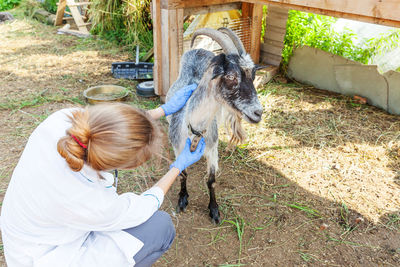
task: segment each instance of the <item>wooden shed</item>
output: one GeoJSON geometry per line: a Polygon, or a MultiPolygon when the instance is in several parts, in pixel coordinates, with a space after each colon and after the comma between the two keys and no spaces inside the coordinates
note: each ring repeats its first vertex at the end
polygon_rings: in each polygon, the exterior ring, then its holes
{"type": "Polygon", "coordinates": [[[240,1],[230,0],[153,0],[154,53],[155,57],[154,75],[155,89],[156,93],[162,97],[166,95],[170,86],[177,79],[179,68],[179,61],[183,51],[183,24],[184,16],[236,9],[242,9],[242,18],[248,18],[249,24],[249,33],[250,45],[247,52],[251,55],[255,63],[261,62],[268,65],[278,66],[280,62],[288,15],[290,9],[337,17],[390,26],[400,27],[400,0],[356,0],[352,1],[342,0],[249,0],[240,1]],[[268,5],[268,12],[266,22],[266,30],[263,44],[260,39],[263,13],[263,5],[268,5]]]}

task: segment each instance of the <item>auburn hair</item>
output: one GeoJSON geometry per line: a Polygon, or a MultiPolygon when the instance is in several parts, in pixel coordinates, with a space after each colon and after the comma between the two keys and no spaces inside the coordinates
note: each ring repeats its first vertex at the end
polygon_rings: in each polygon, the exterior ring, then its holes
{"type": "Polygon", "coordinates": [[[101,104],[74,111],[70,117],[72,126],[66,131],[67,135],[58,140],[57,149],[60,155],[65,159],[69,166],[74,171],[80,171],[85,164],[98,171],[117,169],[131,169],[141,165],[148,160],[155,154],[161,154],[162,136],[160,126],[148,114],[141,110],[126,104],[117,103],[119,104],[101,104]],[[72,136],[79,140],[86,148],[80,145],[72,136]]]}

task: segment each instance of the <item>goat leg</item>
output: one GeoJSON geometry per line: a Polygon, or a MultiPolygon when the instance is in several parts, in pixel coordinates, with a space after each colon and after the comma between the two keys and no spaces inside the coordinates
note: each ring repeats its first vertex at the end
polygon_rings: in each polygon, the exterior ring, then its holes
{"type": "Polygon", "coordinates": [[[213,223],[215,224],[219,224],[220,222],[220,214],[218,209],[218,205],[216,201],[215,192],[214,187],[215,189],[215,169],[216,168],[212,167],[210,169],[209,179],[207,182],[208,187],[210,196],[210,202],[208,207],[210,211],[209,214],[213,223]]]}
{"type": "Polygon", "coordinates": [[[187,174],[186,170],[183,170],[180,175],[181,177],[181,190],[180,190],[178,203],[177,212],[184,211],[185,213],[188,204],[188,200],[189,194],[188,194],[186,185],[187,179],[187,174]]]}

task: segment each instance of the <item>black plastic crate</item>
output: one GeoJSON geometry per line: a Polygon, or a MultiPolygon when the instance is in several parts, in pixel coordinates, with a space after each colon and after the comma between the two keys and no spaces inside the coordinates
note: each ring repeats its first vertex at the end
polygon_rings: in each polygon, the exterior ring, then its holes
{"type": "Polygon", "coordinates": [[[152,63],[140,62],[142,63],[126,62],[115,62],[117,63],[112,63],[112,66],[111,71],[114,77],[117,78],[121,78],[137,80],[152,80],[153,78],[153,68],[154,64],[152,63]]]}

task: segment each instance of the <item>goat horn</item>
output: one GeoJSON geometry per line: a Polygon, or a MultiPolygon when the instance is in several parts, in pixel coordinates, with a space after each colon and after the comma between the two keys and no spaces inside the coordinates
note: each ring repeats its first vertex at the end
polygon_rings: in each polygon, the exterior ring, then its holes
{"type": "Polygon", "coordinates": [[[221,46],[225,53],[230,54],[238,54],[238,51],[235,45],[230,38],[226,38],[228,37],[223,33],[214,29],[208,28],[203,28],[195,31],[193,34],[191,42],[191,47],[193,47],[194,42],[196,38],[200,35],[205,35],[211,38],[215,41],[221,46]]]}
{"type": "Polygon", "coordinates": [[[236,47],[240,55],[245,54],[246,52],[243,44],[239,37],[230,29],[225,27],[221,27],[217,30],[219,31],[224,33],[224,34],[228,35],[236,47]]]}

